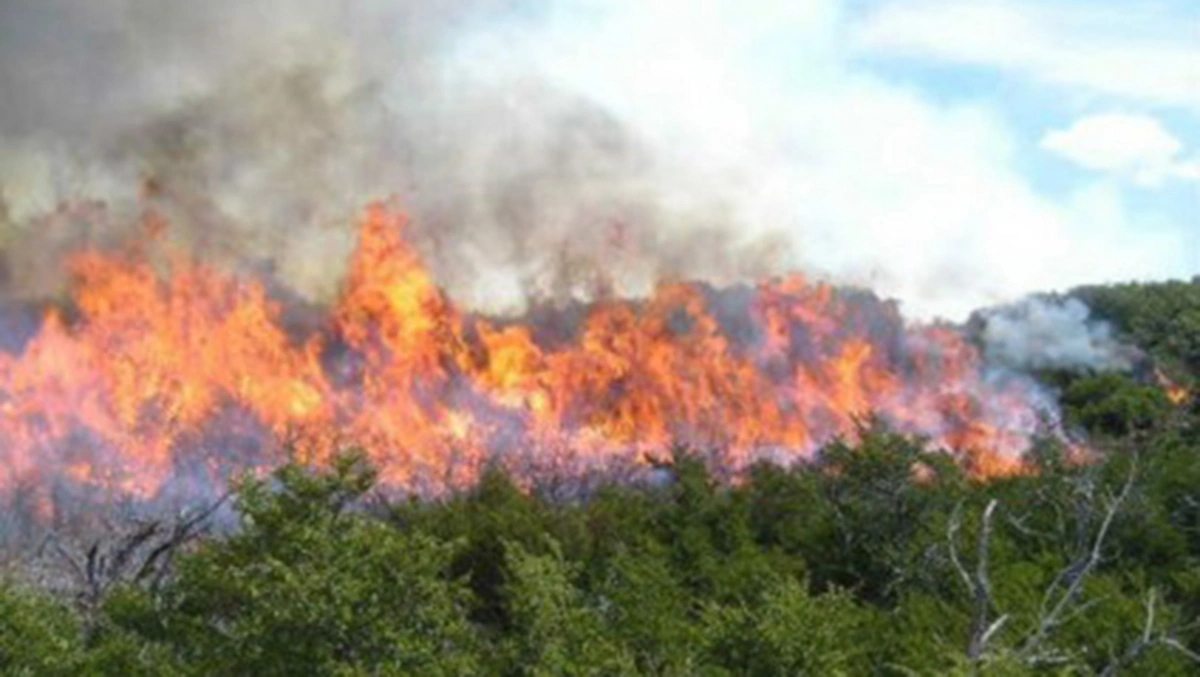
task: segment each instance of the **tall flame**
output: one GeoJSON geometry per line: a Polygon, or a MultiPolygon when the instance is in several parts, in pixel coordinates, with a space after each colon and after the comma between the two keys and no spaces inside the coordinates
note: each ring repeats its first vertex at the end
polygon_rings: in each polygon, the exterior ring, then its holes
{"type": "Polygon", "coordinates": [[[835,436],[853,435],[858,417],[875,413],[902,431],[926,435],[936,444],[968,456],[980,474],[1011,472],[1039,421],[1034,388],[1020,379],[996,379],[984,369],[974,348],[949,327],[905,325],[894,306],[864,293],[840,292],[795,276],[726,291],[694,283],[663,283],[647,299],[596,301],[581,314],[543,312],[537,321],[489,320],[471,315],[451,302],[405,237],[408,225],[401,214],[379,203],[368,208],[342,293],[321,329],[298,338],[285,329],[283,305],[255,280],[225,274],[180,256],[155,267],[147,255],[86,252],[73,256],[73,318],[51,309],[35,336],[18,352],[0,356],[0,496],[34,490],[49,506],[56,491],[94,492],[146,500],[186,485],[220,486],[232,472],[272,465],[294,456],[318,464],[349,443],[366,449],[388,486],[434,494],[470,485],[488,463],[501,463],[524,481],[646,466],[646,458],[679,444],[711,452],[715,464],[732,474],[759,458],[786,462],[806,458],[835,436]]]}

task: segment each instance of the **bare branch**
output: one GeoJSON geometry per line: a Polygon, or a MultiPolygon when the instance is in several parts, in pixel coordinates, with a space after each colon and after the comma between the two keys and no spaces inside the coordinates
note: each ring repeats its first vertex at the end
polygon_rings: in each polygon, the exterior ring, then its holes
{"type": "Polygon", "coordinates": [[[948,542],[950,559],[961,579],[968,590],[973,588],[972,580],[966,569],[961,562],[958,552],[957,546],[958,534],[961,528],[961,513],[962,505],[961,501],[955,508],[950,518],[947,528],[947,538],[948,542]]]}
{"type": "Polygon", "coordinates": [[[1149,593],[1146,603],[1146,619],[1142,635],[1137,642],[1130,646],[1122,656],[1116,658],[1100,673],[1101,677],[1114,677],[1122,667],[1135,661],[1144,651],[1155,643],[1153,636],[1155,617],[1155,608],[1157,593],[1153,588],[1149,593]]]}
{"type": "Polygon", "coordinates": [[[989,632],[988,616],[992,606],[991,586],[989,576],[989,554],[993,514],[999,502],[993,498],[987,505],[981,518],[981,528],[977,549],[977,563],[973,593],[975,606],[973,617],[972,639],[968,654],[972,662],[978,661],[986,648],[986,641],[995,631],[989,632]]]}
{"type": "Polygon", "coordinates": [[[1200,654],[1190,649],[1173,637],[1166,637],[1161,640],[1162,644],[1169,647],[1182,654],[1194,662],[1200,663],[1200,654]]]}
{"type": "Polygon", "coordinates": [[[153,589],[168,575],[172,558],[179,549],[202,533],[210,519],[229,497],[228,493],[193,514],[180,514],[169,528],[159,521],[135,523],[122,534],[116,526],[110,530],[116,533],[94,540],[81,556],[73,554],[55,537],[48,538],[48,544],[67,566],[68,572],[75,581],[72,586],[76,603],[85,616],[89,619],[111,589],[122,584],[149,584],[153,589]]]}
{"type": "Polygon", "coordinates": [[[1135,661],[1146,651],[1156,646],[1164,646],[1182,655],[1195,663],[1200,663],[1200,654],[1187,647],[1175,637],[1165,632],[1156,633],[1155,629],[1157,594],[1157,590],[1151,589],[1146,601],[1146,619],[1142,633],[1138,640],[1130,646],[1122,656],[1116,658],[1100,673],[1102,677],[1114,677],[1122,668],[1131,664],[1135,661]]]}
{"type": "MultiPolygon", "coordinates": [[[[1101,561],[1103,549],[1113,521],[1129,495],[1136,477],[1137,469],[1135,455],[1134,462],[1119,494],[1109,497],[1103,518],[1090,547],[1084,545],[1073,561],[1058,574],[1045,593],[1037,628],[1027,639],[1020,653],[1029,659],[1034,657],[1038,648],[1064,620],[1064,615],[1077,599],[1087,578],[1101,561]],[[1055,591],[1064,584],[1067,589],[1052,603],[1055,591]]],[[[1081,519],[1085,525],[1091,522],[1091,509],[1082,511],[1081,519]]],[[[1086,544],[1086,528],[1080,530],[1082,543],[1086,544]]]]}
{"type": "Polygon", "coordinates": [[[1003,614],[992,623],[984,632],[980,639],[979,643],[981,654],[992,638],[1005,624],[1010,618],[1008,614],[1003,614]]]}
{"type": "Polygon", "coordinates": [[[967,653],[974,673],[983,657],[990,641],[1006,623],[1009,617],[1005,614],[993,621],[988,620],[994,606],[990,580],[990,546],[993,517],[998,504],[997,499],[991,499],[983,511],[977,545],[975,573],[970,575],[962,562],[957,547],[958,533],[961,528],[961,503],[956,507],[948,525],[947,534],[951,561],[973,599],[972,627],[967,653]]]}
{"type": "Polygon", "coordinates": [[[168,539],[152,550],[144,559],[141,565],[133,576],[135,582],[143,581],[161,560],[163,565],[157,567],[157,573],[153,584],[155,588],[160,583],[166,572],[166,567],[179,547],[197,535],[200,527],[226,502],[231,494],[227,492],[209,506],[192,517],[177,523],[168,539]]]}

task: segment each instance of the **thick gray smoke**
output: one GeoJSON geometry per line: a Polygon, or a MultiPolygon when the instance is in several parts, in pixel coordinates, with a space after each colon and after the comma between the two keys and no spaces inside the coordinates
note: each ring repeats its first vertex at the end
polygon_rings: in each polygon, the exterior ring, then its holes
{"type": "Polygon", "coordinates": [[[1027,130],[1012,126],[998,103],[925,90],[872,58],[871,35],[891,17],[843,0],[356,0],[2,0],[0,6],[0,217],[10,293],[45,294],[62,281],[57,260],[78,241],[119,242],[146,203],[172,218],[171,238],[210,258],[267,268],[311,298],[332,294],[353,240],[352,217],[365,200],[398,194],[419,223],[419,244],[460,302],[514,306],[535,294],[637,292],[661,277],[697,276],[717,283],[790,267],[899,298],[910,317],[964,319],[974,308],[1003,303],[1035,291],[1193,272],[1186,227],[1155,225],[1127,206],[1118,187],[1105,183],[1060,194],[1028,176],[1027,130]],[[65,200],[103,198],[102,225],[59,227],[73,216],[38,219],[65,200]]]}
{"type": "Polygon", "coordinates": [[[1028,298],[1018,303],[982,313],[983,328],[981,336],[985,353],[989,361],[1020,370],[1041,369],[1089,370],[1103,371],[1131,369],[1139,356],[1137,350],[1118,341],[1107,323],[1090,319],[1090,309],[1076,298],[1054,299],[1028,298]]]}
{"type": "Polygon", "coordinates": [[[418,243],[452,291],[468,303],[516,306],[533,294],[596,293],[615,283],[633,292],[665,276],[691,275],[717,279],[762,273],[779,259],[779,243],[758,238],[743,242],[721,199],[678,183],[633,132],[596,104],[555,87],[532,68],[498,68],[460,55],[462,37],[540,8],[538,3],[499,0],[326,2],[322,0],[170,0],[10,0],[0,5],[0,213],[11,293],[29,296],[56,292],[62,255],[82,243],[102,243],[125,238],[147,205],[168,217],[170,240],[216,262],[271,268],[286,284],[316,299],[333,293],[353,243],[355,214],[365,201],[397,195],[416,221],[418,243]],[[89,198],[104,202],[104,209],[78,205],[89,198]]]}

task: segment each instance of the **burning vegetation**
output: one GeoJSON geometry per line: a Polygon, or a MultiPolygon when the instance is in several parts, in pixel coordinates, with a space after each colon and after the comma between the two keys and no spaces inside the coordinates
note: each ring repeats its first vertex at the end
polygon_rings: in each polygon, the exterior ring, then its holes
{"type": "Polygon", "coordinates": [[[322,464],[349,445],[365,449],[387,488],[430,496],[473,485],[485,467],[499,464],[527,486],[618,474],[644,475],[677,445],[703,452],[717,475],[733,478],[757,459],[788,463],[810,458],[824,443],[853,433],[863,417],[877,416],[897,431],[922,436],[955,455],[979,475],[1010,474],[1048,411],[1032,379],[985,364],[976,348],[950,326],[906,324],[893,303],[793,276],[723,289],[692,282],[662,282],[646,299],[611,298],[534,308],[521,317],[496,319],[467,312],[447,296],[408,239],[412,227],[396,207],[372,204],[361,218],[358,244],[337,301],[319,312],[271,291],[270,280],[220,271],[154,240],[163,223],[151,215],[146,236],[118,250],[89,249],[69,255],[70,302],[49,308],[29,337],[0,358],[2,400],[0,492],[50,518],[66,498],[149,500],[212,496],[234,475],[292,460],[322,464]]]}
{"type": "Polygon", "coordinates": [[[833,49],[820,31],[857,34],[836,4],[677,3],[687,22],[655,3],[598,3],[576,27],[567,3],[264,0],[43,2],[0,2],[0,657],[0,675],[793,675],[797,674],[1194,675],[1200,662],[1200,397],[1200,280],[1035,292],[1084,281],[1182,270],[1158,260],[1182,239],[1125,237],[1096,195],[1061,203],[1016,173],[1005,129],[977,106],[921,105],[910,85],[858,67],[859,50],[833,49]],[[787,41],[787,54],[758,48],[761,30],[787,41]],[[815,90],[780,95],[813,73],[815,90]],[[804,74],[770,64],[801,56],[804,74]]]}

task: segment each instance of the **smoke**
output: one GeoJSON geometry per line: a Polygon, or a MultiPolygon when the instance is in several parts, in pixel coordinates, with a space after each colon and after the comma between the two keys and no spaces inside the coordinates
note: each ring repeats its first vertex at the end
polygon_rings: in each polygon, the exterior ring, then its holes
{"type": "Polygon", "coordinates": [[[475,309],[520,311],[531,298],[642,293],[662,278],[698,278],[720,284],[794,268],[900,299],[908,316],[963,318],[974,308],[1008,301],[1031,291],[1179,272],[1186,248],[1168,230],[1136,230],[1118,195],[1090,186],[1055,202],[1023,178],[1017,140],[999,112],[981,103],[937,102],[865,66],[854,36],[864,20],[847,3],[829,0],[789,3],[719,0],[483,0],[429,1],[211,0],[7,0],[0,7],[0,239],[8,267],[10,296],[53,294],[62,283],[60,259],[77,244],[107,244],[127,239],[146,205],[169,218],[171,242],[223,265],[266,270],[309,299],[325,300],[335,292],[354,239],[353,219],[365,200],[397,195],[414,218],[413,237],[455,299],[475,309]],[[101,223],[80,225],[77,211],[46,220],[62,203],[94,198],[106,205],[101,223]]]}
{"type": "Polygon", "coordinates": [[[980,335],[986,357],[992,362],[1022,371],[1047,369],[1111,371],[1131,369],[1140,355],[1139,351],[1118,341],[1107,323],[1090,319],[1090,309],[1077,298],[1053,299],[1029,298],[1020,302],[982,313],[974,319],[983,326],[980,335]]]}
{"type": "Polygon", "coordinates": [[[11,292],[28,297],[56,292],[62,257],[79,245],[127,240],[141,210],[148,207],[168,218],[171,243],[214,262],[269,270],[294,290],[318,300],[334,293],[353,242],[355,214],[367,200],[397,195],[415,220],[413,236],[451,292],[469,304],[516,309],[533,295],[596,295],[616,287],[636,294],[663,277],[701,277],[718,280],[765,273],[781,258],[779,241],[740,237],[721,195],[707,195],[663,165],[639,135],[593,100],[555,85],[530,64],[505,66],[464,55],[465,44],[498,39],[513,21],[546,8],[515,1],[337,3],[277,0],[193,2],[26,0],[0,5],[0,199],[11,292]],[[103,201],[102,218],[86,201],[103,201]]]}

